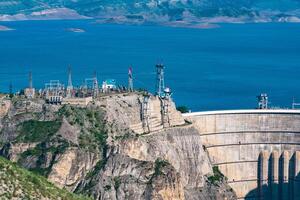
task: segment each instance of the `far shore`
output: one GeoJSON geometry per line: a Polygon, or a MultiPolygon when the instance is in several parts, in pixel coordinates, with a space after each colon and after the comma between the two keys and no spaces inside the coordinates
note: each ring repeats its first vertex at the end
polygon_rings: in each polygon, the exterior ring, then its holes
{"type": "Polygon", "coordinates": [[[15,30],[8,27],[1,25],[0,26],[0,31],[10,31],[15,30]]]}

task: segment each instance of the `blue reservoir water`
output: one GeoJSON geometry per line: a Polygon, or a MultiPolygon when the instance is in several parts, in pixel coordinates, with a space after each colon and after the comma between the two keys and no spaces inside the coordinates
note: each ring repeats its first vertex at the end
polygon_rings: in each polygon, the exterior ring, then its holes
{"type": "Polygon", "coordinates": [[[300,100],[300,24],[277,23],[261,24],[221,24],[220,28],[210,29],[196,29],[150,26],[108,25],[96,24],[91,21],[29,21],[25,22],[1,22],[1,24],[16,29],[12,31],[0,32],[0,91],[8,91],[10,81],[15,90],[27,86],[27,71],[33,71],[34,87],[42,87],[51,79],[58,79],[65,83],[67,82],[67,66],[72,65],[74,85],[80,85],[84,78],[92,77],[93,71],[97,71],[99,80],[115,78],[119,84],[127,84],[127,70],[129,65],[133,66],[135,80],[134,84],[136,88],[146,88],[153,92],[155,85],[155,65],[158,60],[162,60],[165,65],[166,85],[172,88],[177,105],[186,105],[194,111],[205,110],[251,108],[256,107],[256,95],[262,92],[268,92],[272,106],[290,107],[293,97],[300,100]],[[65,30],[69,28],[83,28],[86,33],[76,33],[65,30]]]}

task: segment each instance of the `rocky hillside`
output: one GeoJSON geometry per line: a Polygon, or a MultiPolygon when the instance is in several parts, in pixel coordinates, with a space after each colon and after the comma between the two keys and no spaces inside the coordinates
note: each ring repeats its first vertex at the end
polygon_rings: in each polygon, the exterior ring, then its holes
{"type": "Polygon", "coordinates": [[[41,17],[50,18],[81,18],[84,16],[95,18],[104,18],[108,19],[113,18],[118,21],[158,22],[158,23],[174,21],[183,21],[187,22],[197,21],[232,22],[241,21],[245,22],[274,21],[299,21],[299,12],[300,4],[299,0],[241,0],[237,1],[227,0],[146,0],[135,1],[131,0],[112,0],[108,1],[98,0],[38,0],[29,0],[23,1],[5,0],[0,2],[0,13],[2,16],[0,19],[5,20],[41,19],[41,17]]]}
{"type": "Polygon", "coordinates": [[[204,151],[199,134],[192,124],[184,121],[180,114],[175,108],[175,104],[171,101],[166,102],[155,97],[142,94],[119,94],[100,98],[85,108],[76,107],[68,105],[63,106],[47,105],[41,100],[29,100],[17,98],[10,100],[2,100],[0,123],[1,132],[0,137],[0,154],[26,168],[45,177],[57,186],[78,194],[83,194],[98,200],[110,199],[114,200],[129,199],[189,200],[198,199],[236,199],[235,195],[231,188],[226,184],[226,178],[217,169],[212,167],[206,152],[204,151]],[[162,105],[168,106],[166,112],[162,112],[162,105]],[[148,99],[145,105],[145,98],[148,99]]]}
{"type": "Polygon", "coordinates": [[[42,199],[47,200],[45,199],[78,200],[88,200],[88,198],[78,196],[67,191],[58,188],[49,182],[43,177],[27,171],[19,167],[15,164],[1,157],[0,158],[0,199],[42,199]]]}

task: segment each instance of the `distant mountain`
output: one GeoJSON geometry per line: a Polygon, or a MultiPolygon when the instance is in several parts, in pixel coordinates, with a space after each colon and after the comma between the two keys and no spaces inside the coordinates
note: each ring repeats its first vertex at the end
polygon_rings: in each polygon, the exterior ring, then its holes
{"type": "Polygon", "coordinates": [[[185,22],[253,22],[283,21],[300,22],[300,0],[240,0],[236,1],[230,0],[139,0],[141,1],[133,0],[28,0],[24,1],[8,0],[2,0],[0,3],[0,20],[40,19],[45,18],[55,19],[78,18],[86,17],[108,19],[117,22],[160,22],[160,23],[184,21],[185,22]]]}

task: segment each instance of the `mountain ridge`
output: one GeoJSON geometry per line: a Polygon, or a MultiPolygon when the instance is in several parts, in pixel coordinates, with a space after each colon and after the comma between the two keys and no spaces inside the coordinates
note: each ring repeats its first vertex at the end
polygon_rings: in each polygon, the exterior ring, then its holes
{"type": "Polygon", "coordinates": [[[117,0],[108,1],[94,0],[35,0],[23,1],[5,0],[0,3],[0,20],[4,21],[34,19],[62,19],[99,18],[107,20],[114,19],[115,21],[124,22],[142,23],[149,22],[160,23],[181,21],[193,23],[196,22],[270,22],[274,21],[279,22],[300,22],[300,0],[277,0],[273,1],[267,0],[262,1],[252,0],[231,1],[227,0],[154,0],[129,1],[117,0]]]}

